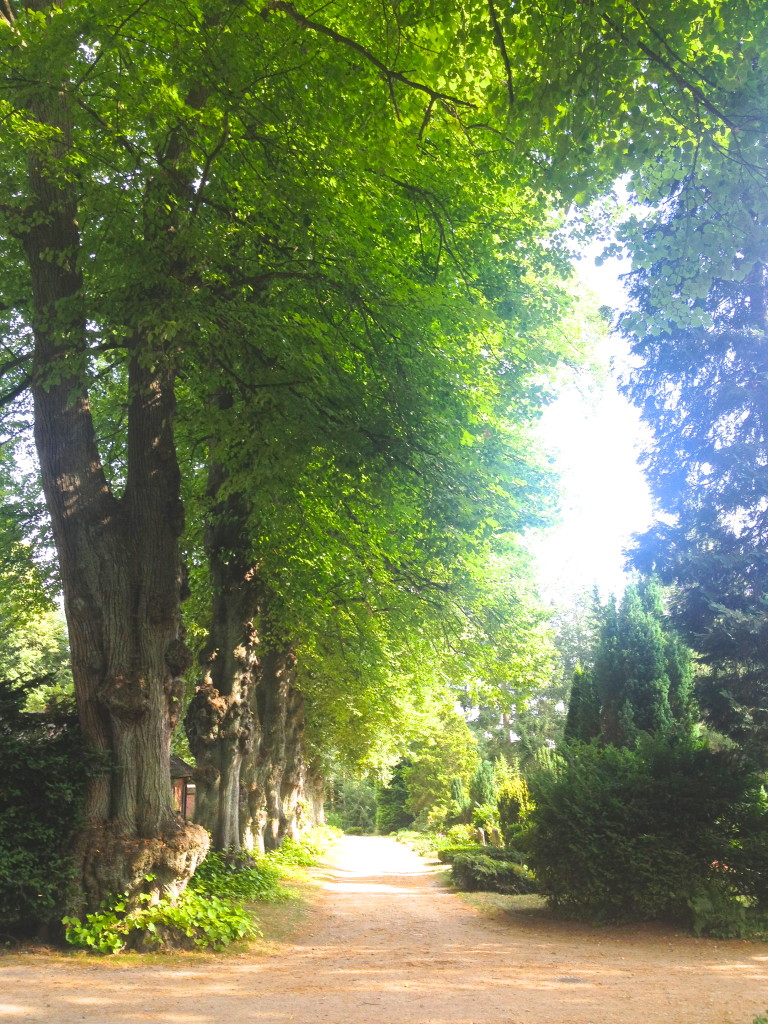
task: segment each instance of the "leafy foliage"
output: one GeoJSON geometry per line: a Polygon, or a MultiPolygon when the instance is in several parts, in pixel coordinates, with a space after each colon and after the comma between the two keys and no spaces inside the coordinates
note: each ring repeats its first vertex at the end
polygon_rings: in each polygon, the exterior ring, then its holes
{"type": "Polygon", "coordinates": [[[512,850],[517,849],[519,838],[527,828],[534,805],[528,784],[517,766],[510,766],[498,787],[497,798],[499,826],[505,848],[512,850]]]}
{"type": "Polygon", "coordinates": [[[406,829],[399,830],[396,835],[397,840],[411,847],[418,853],[425,856],[436,854],[441,861],[448,862],[444,857],[445,853],[455,849],[465,850],[469,849],[478,850],[482,848],[475,840],[476,831],[473,826],[466,824],[458,824],[450,827],[444,832],[419,832],[406,829]]]}
{"type": "Polygon", "coordinates": [[[105,904],[101,910],[86,915],[84,921],[71,915],[63,918],[66,939],[71,945],[101,953],[117,953],[127,949],[136,949],[143,952],[171,948],[220,949],[235,940],[255,936],[258,932],[249,914],[238,904],[201,891],[188,891],[173,903],[166,898],[152,903],[152,897],[146,895],[138,907],[130,909],[126,898],[118,898],[105,904]]]}
{"type": "Polygon", "coordinates": [[[377,791],[376,804],[376,833],[382,835],[386,835],[408,827],[413,822],[414,816],[407,811],[408,791],[405,779],[411,763],[406,760],[395,766],[389,781],[386,785],[380,785],[377,791]]]}
{"type": "Polygon", "coordinates": [[[334,809],[328,813],[328,820],[347,833],[358,834],[370,834],[375,831],[376,819],[376,786],[366,778],[361,779],[345,776],[340,779],[331,779],[329,784],[332,792],[331,804],[334,809]]]}
{"type": "Polygon", "coordinates": [[[89,777],[103,768],[101,760],[86,750],[76,724],[70,719],[55,715],[30,715],[23,712],[29,686],[1,683],[0,688],[0,917],[6,929],[27,931],[56,922],[73,896],[73,866],[70,854],[70,844],[81,822],[85,786],[89,777]]]}
{"type": "MultiPolygon", "coordinates": [[[[423,720],[421,738],[410,745],[409,758],[410,763],[403,775],[408,794],[407,807],[422,827],[442,827],[450,817],[454,807],[453,794],[471,785],[479,762],[475,741],[463,717],[452,706],[439,704],[431,717],[423,720]]],[[[475,798],[471,797],[467,809],[470,813],[475,798]]]]}
{"type": "Polygon", "coordinates": [[[705,743],[686,737],[674,739],[641,735],[636,749],[578,744],[563,749],[550,771],[541,771],[530,780],[535,805],[524,845],[543,892],[559,911],[597,921],[607,921],[672,917],[693,923],[701,930],[717,933],[724,915],[705,910],[705,901],[716,899],[736,913],[758,914],[766,910],[768,895],[764,875],[768,833],[768,809],[759,774],[732,752],[711,750],[705,743]]]}
{"type": "Polygon", "coordinates": [[[39,680],[38,685],[29,688],[25,710],[41,713],[59,706],[74,710],[74,699],[68,639],[64,620],[59,611],[50,609],[28,614],[19,622],[0,619],[0,678],[17,680],[39,680]]]}
{"type": "Polygon", "coordinates": [[[64,917],[66,939],[72,945],[102,953],[116,953],[129,948],[144,952],[176,948],[195,949],[220,949],[234,941],[251,938],[261,933],[251,915],[241,904],[263,901],[274,902],[291,898],[290,893],[279,881],[300,866],[312,866],[336,835],[333,829],[318,827],[307,832],[299,843],[286,838],[281,849],[263,857],[252,857],[242,853],[209,853],[178,900],[161,899],[157,901],[150,894],[140,898],[138,906],[130,904],[125,896],[111,899],[98,911],[81,919],[71,916],[64,917]]]}
{"type": "Polygon", "coordinates": [[[266,902],[276,902],[290,898],[289,891],[280,884],[281,872],[279,865],[268,857],[253,858],[243,853],[235,855],[210,851],[188,884],[187,891],[239,902],[261,901],[266,902]]]}
{"type": "MultiPolygon", "coordinates": [[[[379,766],[397,755],[397,732],[429,691],[470,674],[490,687],[523,689],[546,672],[546,648],[519,537],[527,527],[545,521],[551,501],[548,473],[530,438],[555,363],[579,356],[561,323],[569,308],[561,210],[587,201],[621,173],[677,143],[685,161],[703,137],[711,148],[738,148],[739,134],[718,108],[721,94],[753,96],[749,72],[765,40],[746,0],[729,4],[729,36],[715,0],[678,0],[648,12],[621,2],[585,4],[579,0],[504,8],[478,0],[375,4],[354,0],[307,15],[292,3],[141,5],[129,14],[113,0],[23,6],[8,0],[1,10],[0,109],[3,370],[11,373],[9,399],[20,395],[33,364],[38,402],[63,384],[58,422],[83,424],[85,475],[47,464],[49,496],[67,479],[84,515],[60,520],[57,540],[92,511],[109,541],[103,565],[119,561],[121,535],[105,528],[122,520],[135,476],[157,441],[137,452],[136,373],[160,366],[168,380],[181,379],[178,425],[188,466],[189,550],[194,568],[205,511],[202,462],[227,463],[233,491],[254,496],[249,521],[252,560],[274,591],[276,629],[296,647],[316,743],[325,736],[352,763],[376,746],[379,766]],[[32,285],[42,267],[67,285],[59,296],[32,285]],[[229,413],[211,409],[210,395],[223,384],[232,392],[229,413]],[[99,516],[91,496],[114,500],[115,515],[99,516]],[[63,229],[54,247],[35,244],[51,225],[63,229]]],[[[169,493],[162,501],[180,523],[175,452],[168,436],[169,493]]],[[[171,583],[152,605],[175,610],[179,572],[171,565],[171,583]]],[[[147,622],[133,643],[142,650],[152,630],[147,622]]],[[[93,700],[81,671],[80,700],[93,700]]],[[[104,649],[120,647],[106,631],[104,649]]]]}

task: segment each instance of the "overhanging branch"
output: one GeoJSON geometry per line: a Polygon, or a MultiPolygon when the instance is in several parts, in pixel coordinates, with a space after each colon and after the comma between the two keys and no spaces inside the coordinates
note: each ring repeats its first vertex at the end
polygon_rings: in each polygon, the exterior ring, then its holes
{"type": "Polygon", "coordinates": [[[261,12],[266,19],[272,11],[280,11],[289,17],[301,27],[325,36],[340,44],[358,53],[379,70],[391,87],[393,82],[399,82],[413,89],[423,92],[433,101],[439,101],[477,110],[476,104],[436,90],[425,84],[409,78],[402,73],[388,67],[374,55],[371,51],[355,40],[343,35],[330,27],[314,21],[301,14],[294,5],[286,0],[270,0],[261,12]]]}
{"type": "Polygon", "coordinates": [[[503,61],[505,69],[507,91],[511,110],[514,106],[515,102],[515,94],[513,74],[506,47],[504,36],[495,6],[492,0],[488,0],[488,8],[495,42],[503,61]]]}

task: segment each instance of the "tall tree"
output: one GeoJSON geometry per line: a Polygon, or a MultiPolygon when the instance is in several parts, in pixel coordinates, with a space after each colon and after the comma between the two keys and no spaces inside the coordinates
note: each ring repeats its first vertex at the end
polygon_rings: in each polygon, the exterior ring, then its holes
{"type": "Polygon", "coordinates": [[[695,721],[692,687],[692,664],[690,654],[669,626],[657,582],[650,580],[628,587],[620,605],[613,598],[600,610],[601,625],[590,668],[577,670],[574,676],[566,728],[566,739],[588,741],[599,736],[602,742],[620,746],[633,746],[640,733],[665,734],[676,728],[688,733],[695,721]]]}
{"type": "Polygon", "coordinates": [[[673,611],[679,626],[700,657],[698,687],[702,708],[710,724],[748,746],[762,760],[768,735],[765,604],[768,594],[766,495],[768,491],[768,435],[766,419],[766,333],[768,329],[768,248],[765,234],[768,194],[761,168],[766,158],[766,73],[759,57],[768,35],[765,19],[754,15],[740,55],[716,76],[724,116],[734,130],[730,145],[703,132],[694,150],[667,153],[647,174],[637,176],[635,190],[646,206],[642,216],[625,231],[636,268],[630,278],[633,306],[621,320],[638,361],[627,388],[654,432],[654,444],[647,457],[647,472],[663,517],[639,542],[634,559],[646,571],[653,570],[674,587],[673,611]]]}
{"type": "MultiPolygon", "coordinates": [[[[88,391],[94,356],[92,308],[86,300],[86,276],[79,223],[82,190],[76,182],[75,112],[89,90],[77,87],[95,55],[84,53],[82,12],[65,12],[42,1],[16,12],[7,4],[4,28],[12,49],[6,63],[28,83],[12,90],[16,121],[11,130],[11,180],[6,182],[8,234],[19,241],[28,276],[21,307],[15,306],[13,316],[25,315],[34,339],[29,380],[34,401],[35,437],[43,485],[59,560],[71,645],[73,673],[84,736],[91,746],[112,756],[112,773],[91,781],[86,808],[87,828],[79,840],[79,874],[86,900],[92,905],[109,892],[140,888],[149,873],[169,891],[190,874],[208,846],[204,832],[177,819],[172,804],[168,763],[170,736],[181,705],[181,675],[188,663],[178,611],[182,577],[178,546],[183,520],[171,423],[174,407],[174,372],[167,331],[136,309],[123,317],[118,329],[123,345],[127,400],[125,471],[119,494],[107,478],[90,409],[88,391]]],[[[174,243],[179,221],[178,178],[183,176],[184,147],[172,131],[137,192],[144,219],[133,235],[155,267],[153,305],[160,305],[176,258],[174,243]]]]}

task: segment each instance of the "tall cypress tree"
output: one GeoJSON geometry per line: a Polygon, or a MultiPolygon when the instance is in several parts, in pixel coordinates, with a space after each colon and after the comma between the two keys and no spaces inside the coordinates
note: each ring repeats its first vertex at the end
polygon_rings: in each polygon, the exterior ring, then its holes
{"type": "Polygon", "coordinates": [[[674,726],[688,731],[696,718],[692,692],[692,664],[690,652],[668,626],[658,582],[651,580],[628,588],[619,608],[613,598],[600,610],[601,622],[592,671],[577,669],[572,687],[566,730],[566,739],[588,741],[599,736],[603,742],[621,746],[632,746],[640,733],[657,733],[669,731],[674,726]]]}
{"type": "Polygon", "coordinates": [[[600,735],[601,723],[601,708],[592,670],[578,666],[574,673],[564,733],[565,740],[588,742],[600,735]]]}

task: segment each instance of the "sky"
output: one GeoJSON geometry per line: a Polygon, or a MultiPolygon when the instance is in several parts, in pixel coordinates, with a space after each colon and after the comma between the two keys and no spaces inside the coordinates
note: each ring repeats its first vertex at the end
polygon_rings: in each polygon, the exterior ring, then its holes
{"type": "MultiPolygon", "coordinates": [[[[539,562],[542,594],[548,601],[565,602],[575,593],[596,583],[605,599],[610,593],[621,594],[629,578],[624,570],[624,550],[633,533],[649,526],[653,515],[650,494],[637,460],[647,434],[637,412],[617,390],[617,376],[614,370],[602,384],[586,380],[566,385],[560,397],[545,411],[540,427],[540,435],[553,455],[562,483],[562,519],[560,525],[532,540],[531,545],[539,562]]],[[[622,305],[623,293],[618,277],[628,265],[610,259],[601,267],[595,266],[591,252],[576,267],[577,276],[596,294],[600,303],[615,307],[622,305]]],[[[616,334],[607,339],[600,355],[620,368],[626,357],[626,346],[616,334]]]]}

